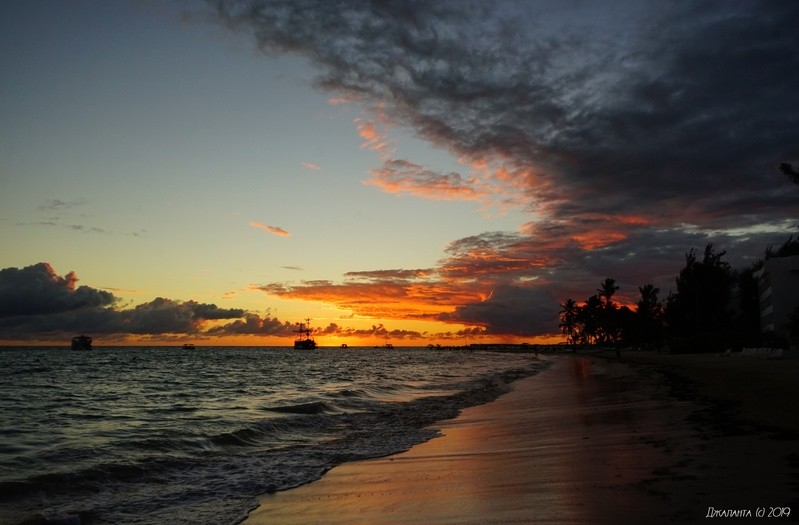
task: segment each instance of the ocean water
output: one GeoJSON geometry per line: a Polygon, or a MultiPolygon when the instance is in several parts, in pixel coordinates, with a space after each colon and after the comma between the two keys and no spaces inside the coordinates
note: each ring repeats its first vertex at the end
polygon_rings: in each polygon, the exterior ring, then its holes
{"type": "Polygon", "coordinates": [[[62,348],[0,348],[0,523],[230,524],[240,522],[255,505],[258,494],[291,488],[315,480],[338,463],[396,453],[436,436],[435,422],[455,417],[461,408],[490,401],[508,389],[510,381],[536,373],[545,365],[532,355],[478,351],[413,349],[317,349],[200,347],[196,349],[127,347],[78,352],[62,348]]]}

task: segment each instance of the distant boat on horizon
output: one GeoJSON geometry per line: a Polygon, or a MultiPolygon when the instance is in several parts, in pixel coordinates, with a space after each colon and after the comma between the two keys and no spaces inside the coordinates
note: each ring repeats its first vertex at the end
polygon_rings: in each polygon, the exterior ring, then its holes
{"type": "Polygon", "coordinates": [[[300,334],[294,342],[294,349],[316,349],[317,347],[315,340],[310,337],[312,330],[310,326],[310,318],[307,318],[305,323],[302,322],[298,323],[298,328],[294,331],[299,334],[300,334]]]}
{"type": "Polygon", "coordinates": [[[386,334],[385,343],[383,346],[375,346],[375,348],[393,349],[394,347],[394,345],[390,343],[389,344],[389,339],[387,335],[386,334]]]}
{"type": "Polygon", "coordinates": [[[187,344],[183,344],[182,348],[185,349],[195,349],[195,345],[191,343],[185,343],[187,344]]]}
{"type": "Polygon", "coordinates": [[[83,335],[72,337],[71,346],[71,350],[92,350],[92,337],[83,335]]]}

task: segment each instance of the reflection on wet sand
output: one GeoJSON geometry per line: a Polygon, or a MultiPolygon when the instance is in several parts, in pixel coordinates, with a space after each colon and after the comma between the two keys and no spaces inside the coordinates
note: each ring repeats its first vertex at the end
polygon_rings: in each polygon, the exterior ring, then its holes
{"type": "Polygon", "coordinates": [[[332,470],[320,481],[298,489],[265,497],[260,508],[250,516],[248,523],[499,523],[552,521],[560,523],[632,523],[665,521],[671,510],[648,485],[658,469],[670,464],[673,447],[661,443],[678,443],[687,450],[700,445],[689,426],[677,424],[685,418],[688,408],[666,395],[666,386],[645,379],[624,366],[577,358],[559,359],[550,371],[515,384],[515,390],[495,402],[465,410],[459,418],[443,424],[443,436],[397,456],[344,465],[332,470]]]}
{"type": "Polygon", "coordinates": [[[590,371],[591,361],[585,358],[575,358],[570,360],[569,361],[569,368],[577,383],[580,383],[588,379],[590,371]]]}

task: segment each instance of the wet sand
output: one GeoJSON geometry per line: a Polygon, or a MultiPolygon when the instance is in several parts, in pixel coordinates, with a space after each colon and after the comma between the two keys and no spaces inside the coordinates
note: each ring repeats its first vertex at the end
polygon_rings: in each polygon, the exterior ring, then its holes
{"type": "MultiPolygon", "coordinates": [[[[790,428],[774,426],[773,413],[765,422],[749,418],[740,401],[708,397],[710,390],[723,391],[730,373],[699,366],[692,377],[672,372],[678,363],[658,362],[659,355],[647,360],[625,354],[625,364],[606,359],[562,356],[541,358],[554,361],[551,370],[514,383],[512,391],[493,402],[464,410],[458,418],[439,424],[443,435],[399,455],[336,466],[319,481],[292,490],[263,496],[260,505],[244,523],[256,524],[522,523],[676,523],[704,521],[710,509],[749,509],[755,517],[759,508],[795,506],[798,501],[796,435],[790,428]],[[696,379],[715,374],[707,389],[696,379]]],[[[725,387],[739,397],[760,394],[746,382],[741,389],[725,387]]],[[[795,398],[795,380],[781,387],[784,402],[795,398]]],[[[732,363],[734,369],[747,363],[732,363]]]]}
{"type": "MultiPolygon", "coordinates": [[[[744,418],[766,425],[785,427],[799,433],[799,381],[799,359],[766,360],[736,355],[702,354],[666,354],[644,351],[624,351],[622,361],[633,365],[659,367],[662,371],[688,380],[691,391],[685,394],[694,397],[727,401],[737,406],[744,418]]],[[[607,352],[606,358],[616,360],[615,353],[607,352]]]]}

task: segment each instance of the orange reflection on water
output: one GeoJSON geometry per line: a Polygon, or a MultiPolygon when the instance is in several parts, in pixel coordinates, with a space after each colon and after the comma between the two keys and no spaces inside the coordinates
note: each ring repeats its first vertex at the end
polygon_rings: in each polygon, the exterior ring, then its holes
{"type": "Polygon", "coordinates": [[[666,427],[659,408],[652,409],[651,400],[630,377],[586,359],[570,359],[558,362],[553,370],[514,384],[514,391],[493,402],[464,410],[459,418],[442,424],[444,438],[432,440],[401,455],[342,466],[331,471],[321,482],[279,495],[263,503],[260,523],[444,523],[642,523],[647,521],[654,497],[634,488],[635,484],[651,477],[653,469],[664,464],[663,452],[643,443],[634,432],[639,426],[648,434],[662,434],[666,427]]]}

